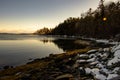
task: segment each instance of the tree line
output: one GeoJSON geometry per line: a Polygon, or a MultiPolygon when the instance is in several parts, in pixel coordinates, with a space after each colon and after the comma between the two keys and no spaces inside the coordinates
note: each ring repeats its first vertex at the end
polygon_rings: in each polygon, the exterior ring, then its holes
{"type": "MultiPolygon", "coordinates": [[[[112,2],[106,5],[104,5],[104,1],[102,0],[101,0],[99,4],[99,5],[96,10],[93,11],[91,8],[85,13],[83,13],[82,12],[81,17],[78,18],[70,17],[62,22],[63,23],[58,24],[55,28],[51,29],[46,28],[49,30],[47,32],[46,29],[44,34],[57,35],[68,35],[72,36],[73,35],[78,36],[91,37],[104,38],[108,38],[115,37],[115,35],[120,34],[120,4],[119,0],[118,2],[112,2]]],[[[41,30],[40,29],[37,33],[37,34],[41,34],[41,30]]]]}

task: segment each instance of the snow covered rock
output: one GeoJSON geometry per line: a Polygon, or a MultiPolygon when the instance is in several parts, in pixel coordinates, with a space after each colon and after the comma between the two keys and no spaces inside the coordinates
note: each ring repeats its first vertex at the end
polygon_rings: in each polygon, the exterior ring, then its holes
{"type": "Polygon", "coordinates": [[[84,60],[78,60],[75,62],[80,63],[86,63],[88,61],[84,60]]]}
{"type": "Polygon", "coordinates": [[[113,78],[118,76],[118,74],[109,74],[107,78],[107,80],[109,80],[113,78]]]}
{"type": "Polygon", "coordinates": [[[85,58],[86,59],[90,57],[86,54],[82,54],[78,56],[81,58],[85,58]]]}
{"type": "Polygon", "coordinates": [[[90,50],[86,53],[88,54],[97,52],[97,50],[92,49],[94,50],[90,50]]]}
{"type": "Polygon", "coordinates": [[[93,58],[87,60],[87,62],[91,62],[95,61],[95,60],[94,56],[93,58]]]}
{"type": "MultiPolygon", "coordinates": [[[[85,76],[86,74],[90,74],[95,78],[93,79],[100,80],[114,80],[112,79],[117,80],[115,79],[119,80],[120,76],[119,78],[120,74],[120,63],[119,65],[120,61],[120,44],[118,44],[114,46],[109,48],[101,48],[97,50],[91,50],[87,52],[87,55],[85,54],[80,55],[79,57],[83,57],[89,56],[89,58],[87,59],[81,59],[79,58],[79,60],[76,60],[80,63],[84,63],[83,66],[83,68],[81,65],[80,69],[83,71],[85,71],[85,76]],[[88,63],[85,63],[86,62],[88,63]]],[[[108,41],[104,42],[107,43],[107,42],[108,41]]]]}
{"type": "Polygon", "coordinates": [[[91,70],[91,74],[94,75],[95,79],[100,80],[105,80],[106,78],[107,77],[102,74],[100,74],[100,70],[101,69],[95,68],[91,70]]]}
{"type": "Polygon", "coordinates": [[[120,62],[120,45],[113,47],[112,52],[114,53],[114,57],[110,60],[109,60],[107,65],[110,66],[116,63],[120,62]]]}

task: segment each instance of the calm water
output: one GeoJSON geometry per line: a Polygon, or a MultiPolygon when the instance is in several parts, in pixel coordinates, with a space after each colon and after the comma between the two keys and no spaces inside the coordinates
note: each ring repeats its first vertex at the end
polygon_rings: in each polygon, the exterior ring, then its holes
{"type": "Polygon", "coordinates": [[[47,56],[52,53],[56,53],[55,54],[64,52],[63,50],[57,47],[54,43],[50,42],[50,40],[54,40],[56,38],[42,36],[28,35],[0,35],[0,67],[6,65],[14,65],[14,66],[23,64],[29,61],[30,57],[32,59],[39,58],[47,56]]]}
{"type": "Polygon", "coordinates": [[[63,38],[55,37],[45,36],[29,35],[0,35],[0,67],[2,67],[6,65],[15,66],[19,65],[24,64],[30,61],[29,59],[32,59],[39,58],[47,56],[52,53],[54,54],[61,53],[66,52],[64,51],[70,50],[76,48],[81,48],[81,45],[74,44],[74,39],[63,38]]]}

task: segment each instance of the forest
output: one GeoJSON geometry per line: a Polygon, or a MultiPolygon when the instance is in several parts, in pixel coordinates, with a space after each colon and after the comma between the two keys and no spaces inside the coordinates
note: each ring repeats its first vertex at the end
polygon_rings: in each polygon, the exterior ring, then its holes
{"type": "Polygon", "coordinates": [[[76,18],[74,17],[70,17],[62,22],[63,23],[59,23],[56,27],[52,29],[44,28],[36,31],[35,34],[43,34],[56,35],[60,35],[77,36],[89,37],[100,38],[113,38],[118,35],[120,34],[120,4],[119,0],[118,2],[112,2],[108,4],[105,5],[103,0],[101,0],[99,3],[99,4],[96,10],[92,10],[92,8],[91,8],[86,12],[81,14],[81,17],[76,18]]]}

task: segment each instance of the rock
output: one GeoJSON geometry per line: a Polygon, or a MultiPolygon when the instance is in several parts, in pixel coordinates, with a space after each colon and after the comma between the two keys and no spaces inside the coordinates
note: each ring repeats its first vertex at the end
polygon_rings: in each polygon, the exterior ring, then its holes
{"type": "Polygon", "coordinates": [[[97,61],[90,63],[90,66],[94,66],[98,64],[98,61],[97,61]]]}
{"type": "Polygon", "coordinates": [[[52,53],[48,55],[50,56],[48,57],[54,57],[56,55],[52,53]]]}
{"type": "Polygon", "coordinates": [[[110,52],[111,49],[109,48],[104,48],[103,50],[106,52],[110,52]]]}
{"type": "Polygon", "coordinates": [[[102,74],[100,74],[100,69],[96,68],[92,69],[91,70],[91,74],[94,76],[95,80],[105,80],[107,78],[102,74]]]}
{"type": "Polygon", "coordinates": [[[72,71],[72,70],[71,66],[67,65],[63,64],[65,65],[60,65],[59,68],[60,71],[64,73],[71,73],[72,71]]]}
{"type": "Polygon", "coordinates": [[[85,68],[85,70],[86,74],[90,74],[91,73],[91,69],[89,68],[85,68]]]}
{"type": "Polygon", "coordinates": [[[113,39],[109,39],[109,42],[114,42],[114,40],[113,39]]]}
{"type": "Polygon", "coordinates": [[[1,78],[0,76],[0,80],[5,80],[11,76],[2,76],[1,78]]]}
{"type": "Polygon", "coordinates": [[[108,80],[120,80],[120,75],[111,79],[108,80]]]}
{"type": "Polygon", "coordinates": [[[70,61],[69,59],[67,63],[66,61],[66,65],[72,66],[75,62],[73,62],[75,61],[71,59],[70,61]]]}
{"type": "Polygon", "coordinates": [[[19,75],[23,73],[21,72],[19,72],[14,75],[19,75]]]}
{"type": "Polygon", "coordinates": [[[72,60],[72,58],[69,58],[69,60],[72,60]]]}
{"type": "Polygon", "coordinates": [[[10,66],[10,68],[15,68],[12,66],[10,66]]]}
{"type": "Polygon", "coordinates": [[[94,56],[93,58],[87,60],[87,62],[91,62],[95,61],[95,60],[94,56]]]}
{"type": "Polygon", "coordinates": [[[100,63],[95,66],[100,69],[105,67],[104,66],[104,65],[100,63]]]}
{"type": "Polygon", "coordinates": [[[120,64],[119,65],[120,61],[120,60],[118,56],[117,56],[112,59],[108,61],[107,66],[119,66],[120,64]]]}
{"type": "Polygon", "coordinates": [[[120,41],[120,34],[116,34],[118,35],[115,35],[115,39],[116,41],[120,41]]]}
{"type": "Polygon", "coordinates": [[[90,50],[86,53],[89,54],[97,52],[97,50],[92,49],[94,50],[90,50]]]}
{"type": "Polygon", "coordinates": [[[113,72],[116,73],[118,73],[120,71],[120,67],[115,67],[117,68],[114,68],[113,72]]]}
{"type": "Polygon", "coordinates": [[[24,76],[19,80],[31,80],[30,77],[24,76]]]}
{"type": "Polygon", "coordinates": [[[75,62],[80,63],[87,63],[87,60],[78,60],[75,62]]]}
{"type": "Polygon", "coordinates": [[[80,65],[80,64],[76,62],[73,66],[74,69],[79,67],[80,65]]]}
{"type": "Polygon", "coordinates": [[[88,59],[89,58],[88,54],[83,54],[79,55],[80,59],[88,59]]]}
{"type": "Polygon", "coordinates": [[[112,51],[109,47],[107,48],[99,48],[99,50],[95,52],[94,51],[93,49],[94,54],[93,52],[92,54],[92,51],[89,51],[87,52],[91,54],[83,54],[79,55],[79,57],[76,62],[80,63],[79,64],[79,68],[80,67],[78,71],[80,71],[80,75],[82,78],[82,79],[85,80],[87,79],[83,79],[85,77],[87,76],[88,77],[87,75],[90,75],[92,79],[99,80],[120,80],[120,44],[117,45],[113,47],[112,46],[112,51]],[[88,57],[90,58],[86,59],[83,58],[87,56],[90,56],[88,57]]]}
{"type": "Polygon", "coordinates": [[[102,52],[104,51],[103,48],[98,48],[100,49],[97,51],[102,52]]]}
{"type": "Polygon", "coordinates": [[[108,59],[109,55],[109,53],[104,53],[102,56],[102,60],[104,60],[108,59]]]}
{"type": "Polygon", "coordinates": [[[11,67],[7,65],[3,67],[3,69],[7,69],[11,67]]]}
{"type": "Polygon", "coordinates": [[[60,72],[52,72],[53,76],[52,74],[51,77],[55,77],[64,73],[60,72]]]}
{"type": "Polygon", "coordinates": [[[63,59],[63,63],[65,63],[69,62],[69,59],[63,59]]]}
{"type": "Polygon", "coordinates": [[[20,80],[31,80],[30,75],[31,77],[31,74],[19,73],[18,72],[18,76],[20,74],[22,76],[20,80]]]}
{"type": "Polygon", "coordinates": [[[63,74],[65,75],[61,75],[55,78],[57,79],[54,80],[74,80],[73,77],[73,75],[71,74],[63,74]]]}
{"type": "Polygon", "coordinates": [[[85,75],[86,73],[85,69],[82,67],[79,68],[80,74],[81,75],[85,75]]]}
{"type": "MultiPolygon", "coordinates": [[[[114,77],[115,78],[120,78],[120,77],[118,77],[118,74],[109,74],[107,78],[107,80],[108,80],[112,79],[113,80],[114,77]]],[[[120,80],[118,79],[114,79],[115,80],[120,80]]]]}
{"type": "Polygon", "coordinates": [[[95,54],[91,54],[90,53],[89,58],[95,58],[97,56],[95,54]]]}

